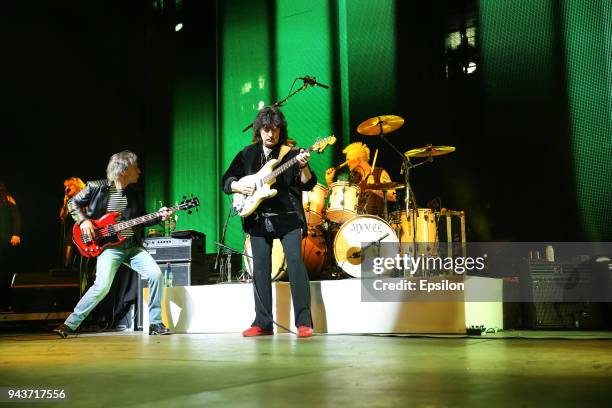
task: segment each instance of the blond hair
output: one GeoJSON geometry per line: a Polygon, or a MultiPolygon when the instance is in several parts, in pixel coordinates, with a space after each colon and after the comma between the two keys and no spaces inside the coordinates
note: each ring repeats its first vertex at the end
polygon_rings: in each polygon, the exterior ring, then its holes
{"type": "Polygon", "coordinates": [[[364,158],[366,162],[369,162],[370,156],[370,150],[368,146],[361,142],[354,142],[345,147],[342,152],[346,154],[347,159],[349,155],[356,156],[364,158]]]}

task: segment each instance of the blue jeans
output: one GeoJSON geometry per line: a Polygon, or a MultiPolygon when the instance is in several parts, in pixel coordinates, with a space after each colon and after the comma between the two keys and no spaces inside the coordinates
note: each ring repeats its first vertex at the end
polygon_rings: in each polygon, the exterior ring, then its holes
{"type": "Polygon", "coordinates": [[[141,275],[148,279],[149,287],[149,318],[150,324],[161,323],[161,304],[163,289],[164,277],[159,267],[150,254],[140,245],[129,239],[119,246],[106,248],[97,258],[95,282],[79,301],[71,315],[66,319],[65,324],[73,330],[77,329],[82,322],[106,295],[110,290],[116,271],[123,262],[141,275]]]}

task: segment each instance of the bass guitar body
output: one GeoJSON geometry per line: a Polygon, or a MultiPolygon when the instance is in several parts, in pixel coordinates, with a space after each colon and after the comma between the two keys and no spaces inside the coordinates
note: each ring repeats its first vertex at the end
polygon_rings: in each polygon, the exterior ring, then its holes
{"type": "MultiPolygon", "coordinates": [[[[158,219],[162,216],[160,212],[151,213],[131,220],[121,221],[121,213],[117,212],[110,212],[96,220],[91,220],[95,231],[95,237],[83,236],[79,223],[73,226],[73,240],[79,251],[84,257],[90,258],[94,258],[101,254],[106,247],[120,245],[127,239],[120,233],[128,228],[134,227],[147,222],[158,219]]],[[[190,209],[199,206],[199,198],[191,196],[193,198],[186,198],[179,204],[169,208],[168,211],[173,212],[180,210],[189,210],[188,213],[192,213],[190,209]]]]}
{"type": "Polygon", "coordinates": [[[120,232],[114,232],[113,227],[121,217],[120,212],[111,212],[106,214],[98,220],[91,220],[96,230],[96,237],[92,238],[84,237],[79,225],[75,224],[73,228],[73,240],[79,251],[84,257],[90,258],[97,257],[106,247],[119,245],[125,241],[125,239],[120,232]]]}

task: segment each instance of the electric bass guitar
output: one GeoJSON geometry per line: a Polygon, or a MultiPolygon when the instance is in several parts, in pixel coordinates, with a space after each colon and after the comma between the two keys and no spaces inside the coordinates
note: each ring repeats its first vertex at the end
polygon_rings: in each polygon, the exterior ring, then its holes
{"type": "MultiPolygon", "coordinates": [[[[126,238],[122,236],[121,231],[161,217],[161,212],[155,212],[133,219],[124,221],[120,221],[121,213],[117,212],[111,212],[106,214],[98,220],[91,220],[95,229],[95,237],[91,238],[82,234],[79,224],[75,224],[73,228],[73,240],[79,251],[85,258],[94,258],[100,255],[105,248],[111,246],[116,246],[122,244],[126,238]]],[[[189,209],[199,206],[199,198],[193,197],[188,199],[186,198],[179,204],[169,208],[172,212],[189,209]]]]}
{"type": "MultiPolygon", "coordinates": [[[[255,190],[252,195],[248,196],[238,193],[233,194],[232,208],[242,217],[246,217],[254,212],[263,200],[273,197],[277,194],[277,190],[270,187],[275,183],[277,177],[297,163],[296,156],[276,169],[275,168],[279,163],[277,159],[270,160],[255,174],[243,177],[237,182],[241,185],[247,185],[254,186],[255,190]]],[[[337,141],[334,135],[319,139],[309,148],[305,150],[308,152],[316,151],[321,154],[328,145],[332,145],[337,141]]]]}

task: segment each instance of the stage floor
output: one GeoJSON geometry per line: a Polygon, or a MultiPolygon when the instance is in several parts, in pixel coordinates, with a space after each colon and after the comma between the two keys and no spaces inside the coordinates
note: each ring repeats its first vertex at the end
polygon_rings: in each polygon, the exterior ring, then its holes
{"type": "Polygon", "coordinates": [[[64,388],[69,395],[69,404],[57,403],[62,406],[200,407],[205,406],[251,407],[382,406],[609,406],[612,395],[612,343],[610,333],[568,332],[513,332],[513,336],[529,337],[530,333],[539,338],[502,338],[501,334],[479,338],[460,336],[431,336],[321,335],[308,339],[298,339],[289,334],[247,339],[235,334],[194,334],[150,337],[138,332],[122,333],[84,334],[63,340],[49,334],[0,335],[0,387],[64,388]]]}

